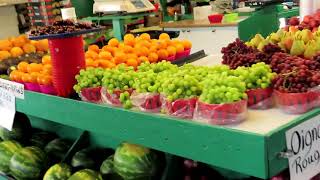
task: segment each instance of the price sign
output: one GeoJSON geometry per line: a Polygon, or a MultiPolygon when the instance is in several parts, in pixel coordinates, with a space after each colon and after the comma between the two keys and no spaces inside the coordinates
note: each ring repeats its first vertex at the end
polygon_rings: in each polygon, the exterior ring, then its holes
{"type": "Polygon", "coordinates": [[[13,94],[16,97],[22,99],[24,99],[24,85],[19,83],[16,83],[11,81],[5,80],[0,78],[0,89],[2,89],[13,94]]]}
{"type": "Polygon", "coordinates": [[[13,126],[15,114],[16,113],[15,100],[15,96],[11,93],[4,90],[0,88],[0,116],[1,114],[0,122],[0,126],[1,126],[11,131],[13,126]]]}
{"type": "Polygon", "coordinates": [[[286,139],[287,149],[292,152],[292,156],[289,157],[289,161],[290,177],[291,180],[308,180],[316,175],[320,172],[320,115],[317,115],[309,120],[291,129],[286,132],[286,139]]]}

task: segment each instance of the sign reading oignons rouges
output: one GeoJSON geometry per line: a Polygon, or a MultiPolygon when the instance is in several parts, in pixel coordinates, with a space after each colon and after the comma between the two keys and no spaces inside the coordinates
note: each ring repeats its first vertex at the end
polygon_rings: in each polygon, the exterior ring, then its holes
{"type": "Polygon", "coordinates": [[[289,158],[290,180],[308,180],[316,175],[320,172],[320,115],[317,115],[309,120],[294,127],[286,132],[286,137],[287,149],[291,152],[291,156],[289,158]]]}

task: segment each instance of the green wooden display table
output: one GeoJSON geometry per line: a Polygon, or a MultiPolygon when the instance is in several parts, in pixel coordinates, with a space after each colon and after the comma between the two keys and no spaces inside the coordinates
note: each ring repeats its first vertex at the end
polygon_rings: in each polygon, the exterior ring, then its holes
{"type": "Polygon", "coordinates": [[[288,166],[287,160],[278,157],[278,153],[285,150],[285,131],[290,128],[315,116],[320,114],[320,109],[314,110],[306,114],[300,116],[283,114],[279,110],[275,109],[264,111],[249,111],[249,115],[248,120],[238,125],[226,127],[218,126],[211,126],[190,121],[177,119],[162,115],[158,115],[93,104],[84,102],[36,93],[26,91],[24,100],[17,99],[17,111],[25,113],[29,115],[77,128],[100,134],[106,137],[115,137],[121,140],[139,144],[162,151],[203,162],[212,165],[236,171],[245,174],[265,179],[278,173],[288,166]]]}

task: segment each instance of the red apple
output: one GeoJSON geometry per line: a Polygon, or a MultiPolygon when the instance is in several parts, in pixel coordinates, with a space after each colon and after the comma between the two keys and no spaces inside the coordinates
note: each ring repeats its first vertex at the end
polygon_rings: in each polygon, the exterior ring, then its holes
{"type": "Polygon", "coordinates": [[[304,17],[303,22],[305,22],[307,25],[309,23],[311,19],[312,19],[314,18],[310,15],[308,15],[304,17]]]}
{"type": "Polygon", "coordinates": [[[300,22],[298,18],[296,17],[291,17],[293,18],[290,18],[288,23],[290,24],[288,25],[294,26],[299,25],[300,22]]]}

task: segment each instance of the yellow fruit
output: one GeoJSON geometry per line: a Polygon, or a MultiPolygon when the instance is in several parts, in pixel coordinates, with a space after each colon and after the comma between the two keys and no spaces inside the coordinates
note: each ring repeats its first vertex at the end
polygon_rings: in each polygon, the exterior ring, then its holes
{"type": "Polygon", "coordinates": [[[27,43],[29,44],[24,44],[23,47],[22,46],[24,52],[28,54],[33,53],[37,52],[36,51],[36,47],[34,45],[27,43]]]}
{"type": "Polygon", "coordinates": [[[130,34],[126,34],[124,37],[124,41],[125,45],[134,46],[135,42],[135,38],[134,35],[130,34]]]}
{"type": "Polygon", "coordinates": [[[161,35],[160,33],[159,39],[162,40],[167,40],[165,39],[170,40],[170,36],[166,33],[162,33],[161,35]]]}
{"type": "Polygon", "coordinates": [[[191,49],[192,47],[192,43],[188,40],[184,40],[181,42],[184,47],[184,49],[191,49]]]}
{"type": "Polygon", "coordinates": [[[168,56],[169,58],[169,52],[168,54],[167,50],[161,49],[157,52],[159,59],[160,60],[167,60],[168,56]]]}
{"type": "Polygon", "coordinates": [[[111,60],[113,58],[111,53],[107,51],[104,51],[99,53],[99,58],[102,59],[107,60],[111,60]]]}
{"type": "Polygon", "coordinates": [[[36,43],[36,47],[37,51],[41,51],[46,52],[49,50],[49,44],[47,39],[42,39],[44,40],[39,40],[37,44],[36,43]]]}
{"type": "Polygon", "coordinates": [[[90,45],[88,48],[88,50],[94,51],[98,53],[99,53],[100,49],[99,50],[99,46],[95,45],[90,45]]]}
{"type": "Polygon", "coordinates": [[[11,50],[13,46],[11,42],[8,40],[0,40],[0,50],[3,51],[10,51],[11,50]]]}
{"type": "Polygon", "coordinates": [[[176,48],[173,46],[168,46],[167,51],[169,55],[169,58],[171,56],[175,56],[177,52],[176,48]]]}
{"type": "Polygon", "coordinates": [[[180,53],[184,51],[184,46],[181,44],[176,44],[175,46],[178,54],[179,53],[180,53]]]}
{"type": "Polygon", "coordinates": [[[115,38],[113,38],[109,40],[108,45],[112,46],[113,47],[118,47],[119,43],[119,41],[115,38]]]}
{"type": "Polygon", "coordinates": [[[147,40],[147,41],[151,40],[151,38],[149,34],[145,33],[144,33],[140,35],[140,38],[144,39],[142,40],[147,40]]]}
{"type": "Polygon", "coordinates": [[[0,51],[0,61],[1,61],[10,57],[11,57],[11,54],[7,51],[0,51]]]}
{"type": "Polygon", "coordinates": [[[18,57],[22,55],[23,55],[24,51],[19,47],[13,47],[10,52],[13,58],[14,57],[18,57]]]}

